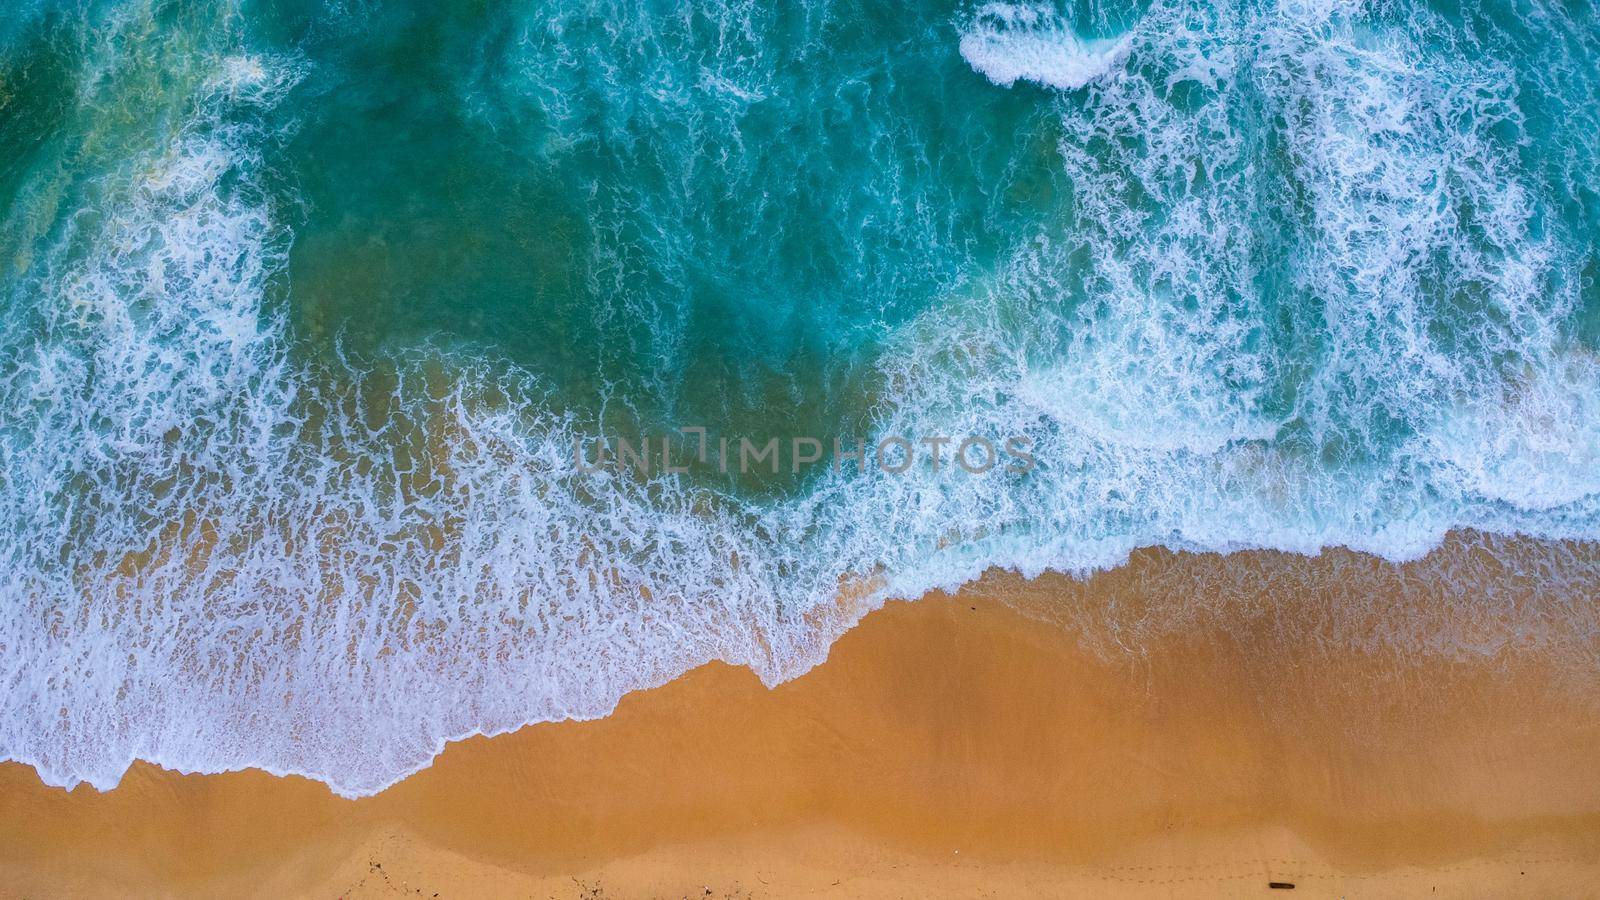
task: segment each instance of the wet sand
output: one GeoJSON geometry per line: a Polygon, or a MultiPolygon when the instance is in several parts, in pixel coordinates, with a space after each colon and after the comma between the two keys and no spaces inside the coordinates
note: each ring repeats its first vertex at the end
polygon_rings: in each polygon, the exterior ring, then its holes
{"type": "Polygon", "coordinates": [[[713,663],[658,689],[631,695],[605,720],[546,724],[451,745],[431,767],[371,799],[340,800],[316,782],[252,772],[185,776],[137,763],[115,791],[49,789],[25,765],[0,765],[0,896],[33,898],[120,895],[373,897],[1204,896],[1278,895],[1269,882],[1293,883],[1295,896],[1600,896],[1600,645],[1595,642],[1594,548],[1561,557],[1573,578],[1537,578],[1464,540],[1420,563],[1397,567],[1342,550],[1312,559],[1263,552],[1221,557],[1142,552],[1128,566],[1086,581],[994,575],[960,593],[892,604],[867,616],[812,673],[768,691],[749,671],[713,663]]]}

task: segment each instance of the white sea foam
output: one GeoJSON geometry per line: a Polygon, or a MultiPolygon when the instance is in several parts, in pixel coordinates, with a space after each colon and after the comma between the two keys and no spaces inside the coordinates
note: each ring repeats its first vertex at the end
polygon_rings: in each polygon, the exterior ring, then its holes
{"type": "Polygon", "coordinates": [[[227,64],[197,87],[199,115],[162,147],[116,166],[96,187],[101,219],[70,232],[15,298],[33,320],[8,323],[0,396],[6,408],[0,547],[6,600],[0,620],[0,755],[33,763],[49,783],[114,785],[134,757],[192,772],[254,767],[321,778],[343,794],[368,794],[425,764],[448,739],[545,720],[603,715],[623,695],[718,657],[751,666],[772,682],[804,670],[862,610],[782,604],[784,586],[801,596],[826,596],[820,586],[778,576],[784,547],[746,513],[722,511],[673,485],[577,475],[569,465],[573,434],[566,421],[546,414],[535,388],[468,363],[439,370],[431,352],[401,363],[398,381],[378,388],[354,365],[310,370],[289,361],[284,323],[264,304],[266,285],[283,264],[286,239],[255,180],[264,133],[241,120],[241,104],[271,102],[256,86],[283,83],[281,70],[242,68],[227,64]]]}
{"type": "Polygon", "coordinates": [[[1109,39],[1081,39],[1055,7],[1043,4],[991,2],[980,7],[965,26],[959,42],[960,53],[970,66],[998,85],[1009,87],[1021,79],[1062,90],[1074,90],[1108,74],[1125,60],[1132,42],[1131,34],[1109,39]]]}
{"type": "MultiPolygon", "coordinates": [[[[885,597],[960,585],[991,566],[1081,572],[1117,564],[1142,545],[1204,550],[1268,547],[1310,553],[1337,544],[1409,560],[1459,528],[1599,539],[1597,364],[1571,340],[1574,255],[1549,228],[1534,227],[1543,186],[1520,174],[1501,129],[1518,127],[1513,82],[1491,62],[1423,43],[1431,19],[1380,29],[1352,18],[1359,7],[1301,3],[1255,13],[1219,4],[1156,4],[1126,46],[1129,69],[1062,113],[1061,160],[1073,183],[1075,225],[1021,241],[992,276],[900,330],[887,355],[883,433],[1029,435],[1041,465],[1024,479],[845,473],[796,500],[746,506],[677,485],[572,472],[573,421],[549,413],[533,380],[503,368],[419,350],[388,378],[351,364],[297,364],[267,289],[282,270],[289,238],[258,180],[267,132],[253,118],[293,84],[294,62],[242,55],[219,58],[177,105],[192,118],[152,148],[109,161],[89,191],[100,217],[73,219],[7,298],[0,371],[0,755],[33,763],[50,783],[114,785],[134,757],[190,772],[256,767],[317,777],[347,796],[374,792],[426,764],[447,740],[540,721],[606,715],[624,692],[661,683],[712,658],[750,666],[770,685],[817,664],[834,638],[885,597]],[[1296,253],[1290,282],[1262,290],[1263,259],[1296,253]],[[1267,147],[1240,116],[1277,123],[1267,147]],[[840,581],[859,586],[859,597],[838,603],[840,581]],[[1298,190],[1296,204],[1262,192],[1298,190]]],[[[1575,609],[1593,597],[1593,569],[1558,559],[1529,573],[1575,609]]],[[[1494,652],[1492,641],[1407,621],[1393,631],[1430,652],[1494,652]]],[[[1466,596],[1482,581],[1440,573],[1447,597],[1466,596]]],[[[1544,622],[1522,637],[1584,641],[1544,622]]]]}

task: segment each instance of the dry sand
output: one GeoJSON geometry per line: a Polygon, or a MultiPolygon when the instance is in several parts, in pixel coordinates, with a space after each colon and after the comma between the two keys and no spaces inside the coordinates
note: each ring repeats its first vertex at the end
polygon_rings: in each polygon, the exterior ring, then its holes
{"type": "Polygon", "coordinates": [[[0,765],[0,896],[624,897],[959,896],[1600,896],[1600,666],[1586,581],[1564,595],[1528,594],[1518,573],[1460,542],[1421,563],[1398,568],[1344,551],[1310,559],[1262,552],[1218,557],[1142,552],[1126,567],[1084,582],[995,575],[959,594],[885,606],[840,640],[823,666],[770,691],[745,670],[714,663],[656,690],[628,696],[608,719],[540,725],[450,746],[430,768],[371,799],[343,801],[315,782],[254,772],[183,776],[138,763],[113,792],[45,788],[27,766],[0,765]],[[1482,583],[1461,601],[1435,583],[1466,565],[1482,583]]]}

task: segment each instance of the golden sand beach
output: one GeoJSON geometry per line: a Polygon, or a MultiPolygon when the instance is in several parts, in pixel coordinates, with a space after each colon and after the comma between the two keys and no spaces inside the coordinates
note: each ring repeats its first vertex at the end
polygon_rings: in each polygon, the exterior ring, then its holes
{"type": "Polygon", "coordinates": [[[1153,550],[1088,581],[995,574],[957,594],[889,604],[844,636],[820,668],[769,691],[749,671],[713,663],[658,689],[629,696],[604,720],[543,724],[450,745],[431,767],[370,799],[341,800],[317,782],[253,772],[185,776],[137,763],[114,791],[47,788],[27,766],[0,766],[0,897],[102,896],[429,897],[896,897],[1138,896],[1563,897],[1600,896],[1600,705],[1592,643],[1571,629],[1574,597],[1517,593],[1523,576],[1508,567],[1473,568],[1473,544],[1459,539],[1420,563],[1395,566],[1343,550],[1308,558],[1270,553],[1194,557],[1153,550]],[[1471,570],[1485,600],[1440,605],[1437,576],[1471,570]],[[1562,604],[1566,643],[1539,631],[1562,604]]]}

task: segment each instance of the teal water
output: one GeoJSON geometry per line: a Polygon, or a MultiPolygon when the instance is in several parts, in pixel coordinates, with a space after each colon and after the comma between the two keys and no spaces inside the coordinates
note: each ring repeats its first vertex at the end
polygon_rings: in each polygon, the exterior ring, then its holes
{"type": "Polygon", "coordinates": [[[1421,556],[1451,531],[1600,540],[1600,20],[1588,4],[1549,2],[908,3],[284,2],[34,2],[0,13],[0,670],[0,756],[34,762],[51,782],[113,784],[133,757],[205,772],[249,765],[318,777],[345,794],[370,793],[425,764],[445,739],[609,711],[619,696],[720,657],[779,682],[816,665],[833,639],[883,599],[959,585],[992,566],[1079,573],[1118,564],[1134,549],[1355,548],[1399,560],[1421,556]],[[832,448],[896,436],[1024,441],[1032,463],[975,474],[919,456],[905,473],[828,464],[832,448]],[[573,447],[668,433],[707,428],[712,458],[684,473],[577,469],[573,447]],[[784,442],[780,471],[722,472],[719,439],[784,442]],[[790,466],[790,439],[814,436],[826,450],[819,465],[790,466]],[[835,603],[841,583],[863,595],[859,606],[835,603]]]}

